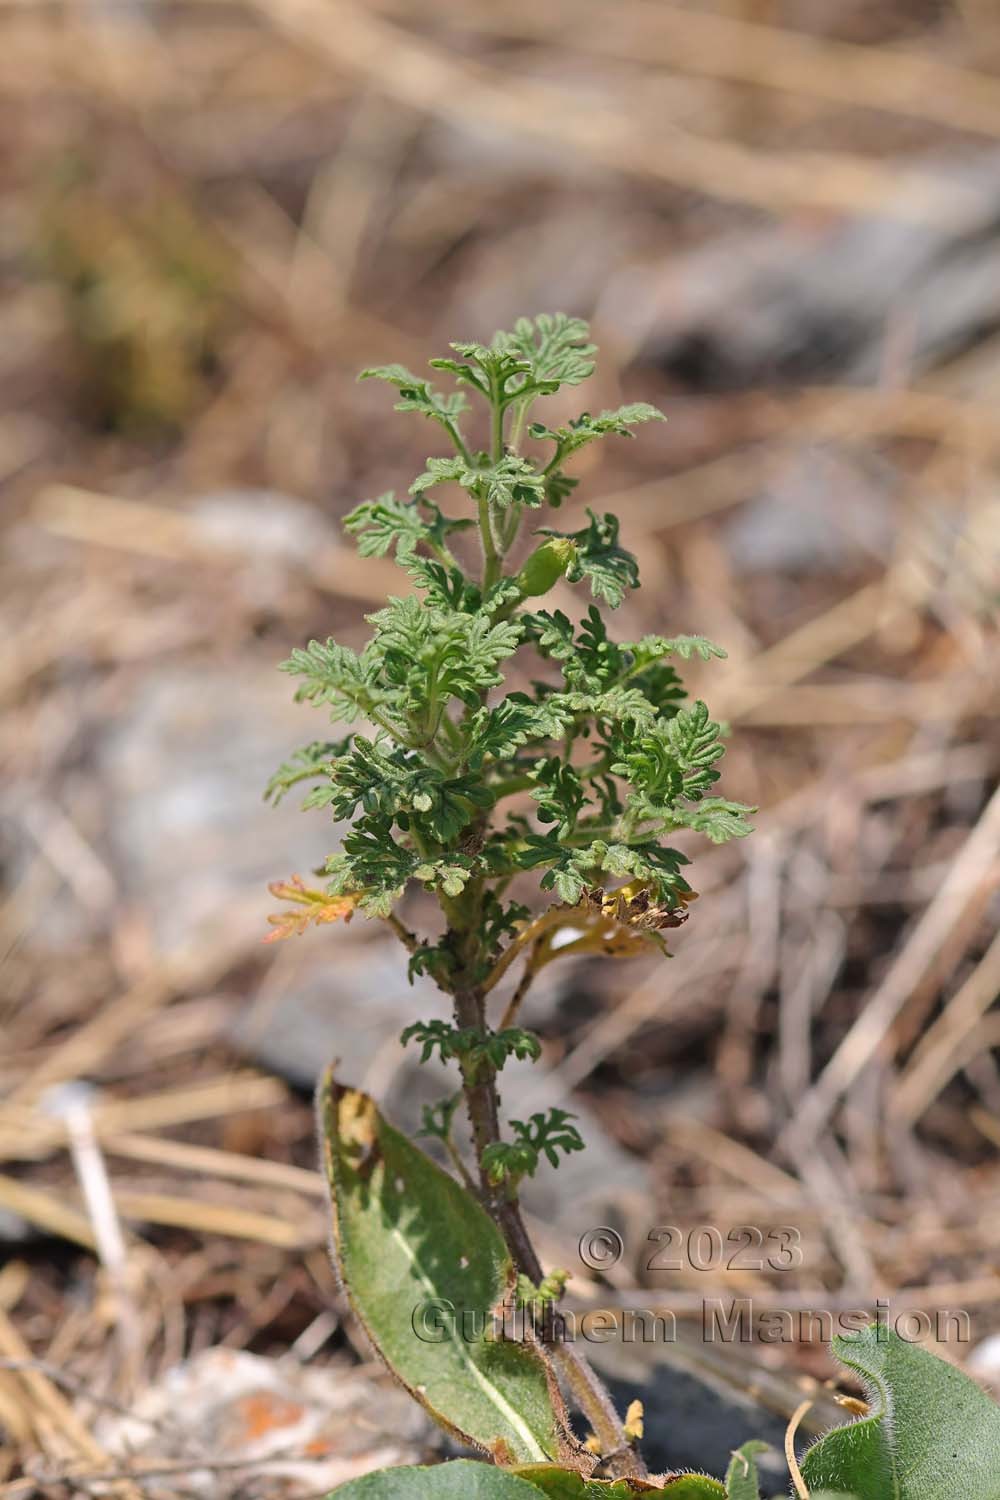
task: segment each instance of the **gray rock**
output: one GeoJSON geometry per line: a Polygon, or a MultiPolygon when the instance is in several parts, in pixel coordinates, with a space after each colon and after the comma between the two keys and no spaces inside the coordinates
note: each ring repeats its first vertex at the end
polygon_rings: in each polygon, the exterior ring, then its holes
{"type": "Polygon", "coordinates": [[[831,571],[885,557],[893,539],[892,475],[877,476],[830,450],[811,444],[789,454],[788,461],[764,494],[742,507],[725,528],[726,545],[734,565],[743,573],[779,569],[786,572],[831,571]]]}
{"type": "Polygon", "coordinates": [[[317,813],[298,820],[293,795],[276,810],[261,800],[268,777],[299,745],[326,732],[325,719],[293,704],[289,681],[269,665],[218,665],[165,669],[143,678],[131,703],[100,748],[98,772],[107,803],[113,861],[130,898],[148,914],[157,947],[169,957],[225,934],[250,946],[266,932],[266,913],[276,905],[266,890],[267,882],[318,867],[337,844],[336,826],[317,813]]]}
{"type": "Polygon", "coordinates": [[[787,219],[760,229],[719,236],[689,252],[639,273],[631,266],[607,290],[601,306],[602,320],[646,342],[647,352],[682,381],[698,389],[742,389],[768,381],[822,381],[845,378],[868,383],[878,378],[885,362],[887,332],[898,326],[908,375],[924,371],[945,353],[964,348],[993,326],[1000,308],[1000,240],[995,232],[1000,203],[1000,158],[994,149],[944,163],[948,179],[969,189],[966,207],[923,220],[894,215],[889,202],[884,216],[832,220],[826,225],[787,219]]]}
{"type": "Polygon", "coordinates": [[[770,1451],[757,1459],[762,1478],[777,1487],[788,1477],[781,1453],[786,1422],[753,1402],[686,1371],[658,1365],[645,1382],[611,1379],[610,1388],[619,1410],[626,1410],[632,1399],[643,1401],[645,1434],[641,1450],[651,1471],[657,1473],[674,1469],[704,1471],[718,1478],[724,1477],[734,1450],[750,1439],[760,1439],[770,1444],[770,1451]]]}

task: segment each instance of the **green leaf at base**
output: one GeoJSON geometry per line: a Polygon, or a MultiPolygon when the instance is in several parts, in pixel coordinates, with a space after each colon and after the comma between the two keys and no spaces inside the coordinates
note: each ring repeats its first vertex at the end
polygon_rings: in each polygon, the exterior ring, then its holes
{"type": "Polygon", "coordinates": [[[532,1465],[517,1468],[515,1472],[519,1478],[525,1479],[550,1500],[631,1500],[639,1494],[661,1493],[669,1500],[725,1500],[725,1492],[720,1482],[703,1475],[693,1473],[646,1479],[630,1478],[609,1479],[587,1478],[576,1472],[554,1465],[532,1465]]]}
{"type": "Polygon", "coordinates": [[[698,1474],[676,1475],[660,1481],[633,1479],[588,1479],[576,1472],[554,1465],[533,1465],[507,1470],[468,1460],[456,1460],[429,1467],[404,1467],[382,1470],[359,1477],[338,1487],[332,1494],[340,1500],[542,1500],[631,1500],[639,1494],[662,1493],[669,1500],[725,1500],[725,1492],[720,1482],[698,1474]]]}
{"type": "Polygon", "coordinates": [[[855,1334],[834,1338],[833,1349],[838,1359],[862,1377],[872,1409],[868,1415],[830,1432],[809,1449],[802,1462],[803,1477],[813,1493],[824,1489],[841,1500],[958,1500],[959,1496],[977,1500],[1000,1500],[1000,1408],[964,1374],[932,1354],[901,1339],[894,1330],[871,1326],[855,1334]]]}
{"type": "Polygon", "coordinates": [[[335,1260],[353,1311],[389,1368],[438,1422],[454,1435],[508,1463],[568,1459],[573,1450],[557,1385],[539,1346],[527,1338],[508,1341],[495,1335],[493,1315],[512,1291],[516,1275],[502,1235],[475,1199],[383,1119],[369,1096],[340,1086],[328,1071],[321,1084],[318,1098],[319,1130],[333,1211],[335,1260]]]}
{"type": "Polygon", "coordinates": [[[506,1471],[483,1463],[467,1460],[457,1460],[429,1467],[401,1467],[377,1471],[352,1480],[339,1487],[332,1493],[341,1500],[538,1500],[539,1492],[534,1486],[506,1471]]]}

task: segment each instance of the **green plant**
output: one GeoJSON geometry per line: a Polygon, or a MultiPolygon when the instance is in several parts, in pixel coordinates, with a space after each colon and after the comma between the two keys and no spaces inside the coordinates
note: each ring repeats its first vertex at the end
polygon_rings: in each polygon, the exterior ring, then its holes
{"type": "MultiPolygon", "coordinates": [[[[300,680],[297,697],[327,710],[334,723],[363,725],[340,739],[311,743],[278,770],[267,792],[276,801],[298,783],[313,783],[304,803],[350,823],[319,890],[294,880],[271,887],[290,907],[272,919],[274,939],[360,913],[387,922],[409,951],[410,975],[428,975],[451,1001],[451,1016],[414,1020],[402,1040],[455,1065],[459,1089],[425,1112],[423,1135],[437,1139],[453,1170],[445,1171],[385,1121],[371,1099],[328,1076],[320,1090],[320,1128],[333,1210],[337,1267],[353,1309],[391,1369],[447,1430],[491,1455],[497,1468],[461,1463],[361,1480],[343,1492],[367,1496],[621,1496],[652,1487],[635,1446],[642,1422],[633,1412],[623,1422],[590,1366],[559,1333],[564,1272],[545,1273],[525,1228],[517,1196],[522,1179],[584,1145],[570,1115],[556,1107],[503,1125],[496,1081],[510,1057],[538,1059],[540,1040],[517,1023],[520,1005],[535,974],[565,954],[637,955],[685,920],[695,893],[685,877],[689,859],[664,841],[683,828],[718,842],[748,834],[747,807],[714,795],[722,732],[702,701],[688,702],[675,663],[725,654],[700,635],[614,641],[605,618],[639,582],[636,559],[620,545],[616,517],[596,514],[572,531],[538,526],[526,557],[522,533],[533,512],[566,503],[577,485],[564,466],[584,445],[661,417],[651,405],[633,404],[552,427],[532,419],[535,402],[590,375],[594,352],[585,323],[560,315],[522,321],[487,344],[461,343],[431,365],[454,379],[458,389],[446,395],[398,365],[363,372],[396,388],[398,410],[420,414],[438,427],[453,451],[429,459],[404,500],[390,493],[359,505],[345,520],[363,556],[394,554],[410,587],[369,617],[374,636],[359,654],[329,639],[294,651],[282,668],[300,680]],[[431,893],[441,911],[440,931],[419,936],[400,913],[412,887],[431,893]],[[543,601],[559,581],[585,586],[592,598],[579,623],[543,601]],[[572,1435],[561,1389],[565,1388],[594,1429],[586,1446],[572,1435]],[[468,1170],[454,1128],[463,1102],[471,1129],[473,1171],[468,1170]],[[493,1015],[494,993],[516,962],[522,970],[501,1014],[493,1015]],[[482,447],[465,431],[470,394],[481,408],[482,447]],[[521,901],[533,879],[551,901],[538,912],[521,901]],[[437,495],[445,486],[459,493],[460,512],[444,511],[437,495]],[[497,1325],[498,1308],[519,1321],[497,1325]]],[[[697,1475],[670,1477],[672,1500],[711,1496],[750,1500],[758,1494],[753,1444],[736,1455],[726,1484],[697,1475]]]]}

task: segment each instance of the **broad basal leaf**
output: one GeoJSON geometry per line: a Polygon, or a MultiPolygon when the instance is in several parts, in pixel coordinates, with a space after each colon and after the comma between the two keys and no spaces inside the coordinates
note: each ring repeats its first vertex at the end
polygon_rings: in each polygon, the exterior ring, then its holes
{"type": "Polygon", "coordinates": [[[371,1340],[392,1371],[439,1422],[463,1441],[480,1447],[506,1462],[531,1462],[568,1456],[562,1402],[538,1345],[496,1336],[491,1317],[512,1290],[516,1274],[501,1234],[474,1198],[383,1119],[368,1095],[339,1086],[328,1072],[318,1093],[319,1126],[333,1210],[335,1259],[350,1303],[371,1340]]]}
{"type": "Polygon", "coordinates": [[[696,1474],[677,1475],[668,1479],[614,1479],[586,1478],[576,1472],[553,1465],[532,1465],[517,1468],[514,1472],[552,1500],[632,1500],[636,1495],[664,1494],[667,1500],[725,1500],[725,1491],[718,1481],[696,1474]]]}
{"type": "Polygon", "coordinates": [[[803,1476],[810,1490],[871,1500],[1000,1500],[1000,1408],[965,1375],[929,1352],[902,1340],[894,1330],[871,1326],[855,1334],[833,1339],[836,1357],[862,1377],[871,1407],[870,1414],[827,1434],[807,1452],[802,1463],[803,1476]]]}
{"type": "Polygon", "coordinates": [[[432,1466],[391,1468],[364,1475],[338,1487],[333,1493],[340,1500],[539,1500],[539,1489],[510,1473],[488,1464],[463,1459],[432,1466]]]}
{"type": "Polygon", "coordinates": [[[697,1474],[680,1475],[666,1481],[664,1489],[658,1481],[586,1479],[578,1473],[556,1465],[538,1464],[507,1470],[467,1460],[457,1460],[430,1467],[403,1467],[383,1470],[349,1481],[332,1492],[340,1500],[539,1500],[543,1495],[551,1500],[633,1500],[636,1495],[661,1493],[669,1500],[725,1500],[725,1491],[719,1482],[697,1474]]]}

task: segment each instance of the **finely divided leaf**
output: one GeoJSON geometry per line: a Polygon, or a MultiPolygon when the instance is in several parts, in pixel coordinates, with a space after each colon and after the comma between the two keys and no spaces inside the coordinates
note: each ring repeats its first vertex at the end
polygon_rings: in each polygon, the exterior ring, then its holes
{"type": "Polygon", "coordinates": [[[358,537],[358,550],[361,556],[384,556],[394,546],[396,556],[402,563],[412,558],[421,542],[432,550],[442,547],[447,536],[474,524],[471,519],[455,520],[443,516],[438,507],[428,500],[398,500],[392,492],[387,492],[374,501],[364,501],[344,518],[345,530],[358,537]]]}
{"type": "Polygon", "coordinates": [[[753,830],[745,816],[758,810],[749,805],[718,798],[707,798],[701,802],[683,809],[674,809],[672,820],[675,825],[688,827],[695,831],[702,833],[714,843],[721,844],[733,838],[747,837],[753,830]]]}
{"type": "Polygon", "coordinates": [[[517,353],[527,364],[532,382],[577,385],[593,373],[596,346],[589,342],[589,325],[583,320],[558,313],[554,315],[541,314],[533,320],[526,318],[518,319],[512,332],[496,333],[493,346],[517,353]]]}
{"type": "Polygon", "coordinates": [[[333,1212],[335,1260],[351,1305],[387,1365],[436,1419],[459,1439],[512,1461],[534,1462],[566,1456],[565,1428],[558,1393],[540,1348],[528,1342],[486,1338],[492,1315],[513,1289],[515,1272],[500,1232],[473,1197],[384,1120],[368,1095],[339,1086],[328,1072],[321,1085],[318,1101],[320,1135],[333,1212]]]}
{"type": "Polygon", "coordinates": [[[312,639],[306,648],[295,648],[288,659],[280,665],[280,670],[304,679],[295,696],[297,701],[308,701],[317,705],[329,705],[331,721],[351,721],[362,716],[386,697],[374,684],[371,674],[354,652],[330,638],[324,643],[312,639]]]}
{"type": "Polygon", "coordinates": [[[445,483],[456,483],[474,496],[481,496],[502,509],[516,503],[538,508],[544,501],[545,479],[529,461],[509,453],[494,463],[469,464],[462,458],[428,458],[425,470],[410,486],[411,495],[422,495],[428,488],[445,483]]]}
{"type": "Polygon", "coordinates": [[[706,662],[712,658],[727,659],[726,651],[705,637],[698,635],[681,635],[669,638],[653,635],[647,635],[637,642],[626,645],[622,649],[632,652],[636,666],[643,666],[658,660],[666,655],[675,654],[686,661],[696,655],[706,662]]]}
{"type": "Polygon", "coordinates": [[[463,393],[443,395],[435,390],[428,382],[414,375],[400,363],[385,366],[368,368],[360,373],[358,380],[377,379],[396,386],[401,396],[394,409],[398,411],[415,411],[449,428],[468,405],[463,393]]]}
{"type": "Polygon", "coordinates": [[[588,509],[589,526],[575,533],[562,533],[543,527],[540,533],[550,536],[562,536],[576,544],[576,555],[566,574],[570,582],[588,581],[594,596],[617,608],[622,602],[627,590],[639,587],[638,565],[634,555],[618,545],[619,520],[610,513],[600,516],[588,509]]]}
{"type": "Polygon", "coordinates": [[[720,725],[711,720],[706,704],[698,699],[690,708],[682,709],[666,723],[666,736],[679,766],[683,794],[688,797],[700,795],[718,779],[718,773],[713,769],[714,763],[724,755],[724,748],[719,739],[720,725]]]}
{"type": "Polygon", "coordinates": [[[631,427],[650,420],[665,420],[663,414],[650,404],[641,402],[625,405],[613,411],[604,410],[596,418],[585,412],[567,425],[551,429],[540,423],[532,423],[529,429],[531,437],[540,440],[552,440],[556,445],[556,456],[553,462],[557,463],[595,439],[611,434],[633,438],[631,427]]]}
{"type": "Polygon", "coordinates": [[[270,779],[265,790],[264,799],[276,805],[291,788],[304,780],[318,778],[326,775],[332,760],[345,753],[350,744],[352,736],[348,736],[338,741],[315,741],[296,751],[288,761],[282,764],[270,779]]]}

